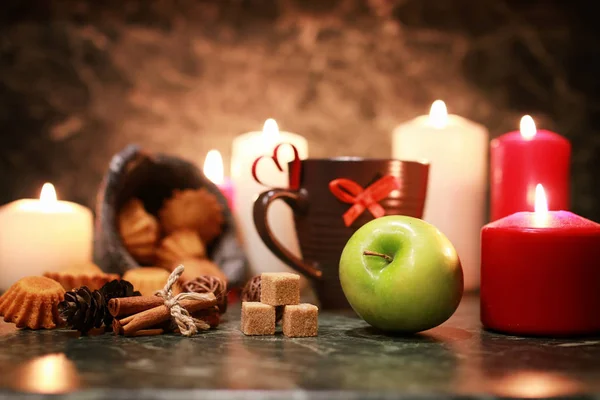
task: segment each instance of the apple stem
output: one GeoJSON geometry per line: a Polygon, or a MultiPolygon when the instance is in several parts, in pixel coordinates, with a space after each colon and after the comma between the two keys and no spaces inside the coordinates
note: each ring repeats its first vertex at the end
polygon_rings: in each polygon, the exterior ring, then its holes
{"type": "Polygon", "coordinates": [[[363,255],[368,256],[375,256],[383,258],[389,263],[391,263],[393,260],[394,259],[390,256],[385,254],[372,251],[368,250],[363,251],[363,255]]]}

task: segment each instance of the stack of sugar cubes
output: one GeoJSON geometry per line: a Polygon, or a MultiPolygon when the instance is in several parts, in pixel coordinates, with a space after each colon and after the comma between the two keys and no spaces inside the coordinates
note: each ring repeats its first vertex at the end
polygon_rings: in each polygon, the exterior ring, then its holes
{"type": "Polygon", "coordinates": [[[311,304],[299,304],[300,298],[300,276],[292,273],[262,273],[261,280],[260,302],[242,302],[241,330],[246,335],[274,335],[276,328],[276,307],[283,307],[282,329],[285,336],[290,337],[308,337],[317,336],[318,330],[318,307],[311,304]]]}

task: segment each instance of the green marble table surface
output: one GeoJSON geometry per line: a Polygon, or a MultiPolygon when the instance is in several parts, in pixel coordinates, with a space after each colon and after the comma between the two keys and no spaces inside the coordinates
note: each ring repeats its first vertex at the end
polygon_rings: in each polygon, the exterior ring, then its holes
{"type": "Polygon", "coordinates": [[[522,338],[487,332],[480,329],[478,297],[466,297],[455,315],[439,328],[411,337],[386,336],[370,328],[361,320],[349,314],[321,313],[319,334],[317,338],[289,339],[281,335],[266,337],[246,337],[239,330],[239,308],[233,307],[226,320],[218,329],[190,338],[171,335],[135,338],[116,337],[111,334],[80,338],[73,332],[65,330],[43,331],[16,330],[13,325],[0,322],[0,398],[37,398],[52,393],[60,393],[74,399],[112,398],[117,399],[166,399],[209,398],[213,399],[310,398],[357,399],[418,398],[563,397],[600,398],[600,338],[564,339],[522,338]]]}

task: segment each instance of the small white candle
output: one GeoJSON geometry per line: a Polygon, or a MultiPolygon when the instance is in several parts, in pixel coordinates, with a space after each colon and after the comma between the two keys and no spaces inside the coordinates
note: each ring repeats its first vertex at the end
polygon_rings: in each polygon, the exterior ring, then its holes
{"type": "Polygon", "coordinates": [[[393,158],[405,160],[426,160],[431,163],[427,196],[424,213],[424,219],[438,227],[453,243],[460,257],[464,273],[466,290],[473,290],[479,287],[480,247],[480,231],[485,221],[485,205],[488,135],[486,128],[478,124],[456,115],[448,115],[444,101],[437,100],[431,107],[430,115],[421,116],[398,126],[393,132],[393,158]]]}
{"type": "Polygon", "coordinates": [[[48,271],[56,271],[91,261],[92,245],[93,219],[92,212],[87,208],[71,202],[58,201],[54,187],[47,183],[42,188],[40,199],[21,199],[8,204],[0,208],[0,291],[6,290],[12,283],[25,276],[41,275],[48,271]]]}
{"type": "MultiPolygon", "coordinates": [[[[288,267],[270,252],[260,238],[254,225],[253,216],[253,204],[258,195],[272,187],[288,188],[288,181],[287,162],[292,160],[292,150],[282,147],[280,153],[280,161],[285,170],[281,173],[272,161],[265,159],[259,163],[257,174],[268,187],[263,186],[256,182],[252,175],[252,166],[255,160],[262,155],[271,156],[275,147],[281,143],[292,143],[297,149],[301,159],[308,158],[308,143],[302,136],[291,132],[279,131],[277,124],[274,119],[268,119],[265,123],[262,131],[257,131],[245,133],[236,137],[233,142],[231,167],[234,189],[234,201],[237,220],[246,252],[253,274],[258,274],[265,272],[291,271],[288,267]]],[[[282,202],[275,202],[269,209],[268,220],[274,233],[281,243],[293,252],[299,255],[299,248],[295,231],[292,211],[282,202]]]]}

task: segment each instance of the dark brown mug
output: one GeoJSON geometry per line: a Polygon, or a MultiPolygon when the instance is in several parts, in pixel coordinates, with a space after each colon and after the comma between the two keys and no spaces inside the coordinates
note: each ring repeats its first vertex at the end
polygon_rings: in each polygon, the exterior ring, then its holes
{"type": "Polygon", "coordinates": [[[391,192],[385,192],[383,198],[377,202],[385,215],[404,215],[421,218],[425,203],[428,182],[429,164],[411,161],[380,159],[353,158],[309,159],[301,161],[299,190],[271,189],[260,194],[254,204],[253,215],[255,225],[259,235],[267,247],[281,260],[291,267],[313,279],[315,289],[322,308],[327,309],[339,309],[350,308],[340,285],[338,273],[341,253],[346,243],[357,229],[374,218],[369,208],[364,208],[362,212],[354,213],[354,218],[348,227],[349,218],[343,219],[357,209],[349,211],[354,205],[340,200],[330,188],[331,182],[341,178],[352,181],[363,189],[373,188],[392,176],[397,185],[391,192]],[[274,235],[268,223],[267,212],[270,205],[279,198],[284,201],[293,209],[295,226],[303,259],[298,258],[282,245],[274,235]]]}

